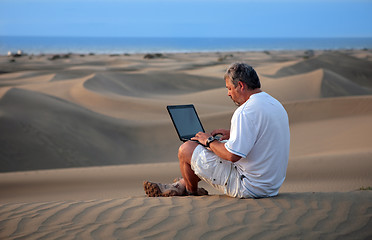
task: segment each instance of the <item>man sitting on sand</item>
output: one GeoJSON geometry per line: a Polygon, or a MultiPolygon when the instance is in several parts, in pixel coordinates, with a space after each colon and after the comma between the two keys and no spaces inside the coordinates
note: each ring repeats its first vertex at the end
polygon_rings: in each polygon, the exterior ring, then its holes
{"type": "Polygon", "coordinates": [[[228,196],[242,198],[259,198],[276,196],[285,178],[289,155],[290,133],[287,113],[281,104],[268,94],[262,91],[259,79],[254,69],[249,65],[242,63],[234,63],[227,70],[224,76],[229,97],[233,100],[238,107],[232,117],[230,130],[218,129],[210,133],[199,132],[192,138],[208,147],[201,145],[194,141],[188,141],[180,146],[178,156],[180,163],[180,168],[183,178],[171,184],[154,183],[145,181],[144,188],[147,195],[151,197],[166,196],[203,195],[208,193],[203,189],[198,188],[198,183],[201,179],[228,196]],[[215,135],[223,135],[218,141],[215,135]]]}

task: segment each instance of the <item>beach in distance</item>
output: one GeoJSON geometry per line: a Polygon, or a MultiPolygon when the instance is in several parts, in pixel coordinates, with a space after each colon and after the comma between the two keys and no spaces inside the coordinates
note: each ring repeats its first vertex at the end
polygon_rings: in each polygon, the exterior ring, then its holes
{"type": "Polygon", "coordinates": [[[340,50],[304,50],[118,54],[79,54],[75,53],[41,54],[14,53],[9,56],[0,56],[0,239],[372,239],[372,49],[340,50]],[[244,62],[254,67],[259,75],[263,90],[279,100],[288,112],[291,136],[290,154],[286,179],[277,197],[262,199],[236,199],[224,196],[203,183],[210,196],[154,198],[146,197],[142,185],[145,180],[167,183],[180,176],[177,155],[180,142],[166,109],[167,105],[194,104],[206,131],[230,127],[230,119],[236,107],[228,96],[223,76],[227,67],[234,62],[244,62]]]}

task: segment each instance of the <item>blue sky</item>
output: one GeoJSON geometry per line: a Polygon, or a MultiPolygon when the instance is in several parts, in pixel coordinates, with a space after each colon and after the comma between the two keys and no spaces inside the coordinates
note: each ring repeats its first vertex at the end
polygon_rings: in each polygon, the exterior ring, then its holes
{"type": "Polygon", "coordinates": [[[114,37],[372,37],[372,0],[260,0],[228,0],[224,1],[220,0],[123,0],[0,0],[0,35],[25,36],[91,36],[114,37]]]}

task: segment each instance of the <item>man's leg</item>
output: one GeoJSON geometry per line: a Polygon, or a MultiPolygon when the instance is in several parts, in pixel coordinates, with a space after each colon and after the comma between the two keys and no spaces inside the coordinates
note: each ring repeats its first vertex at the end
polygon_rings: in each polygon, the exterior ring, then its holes
{"type": "Polygon", "coordinates": [[[183,179],[181,179],[181,183],[185,185],[186,186],[186,190],[191,193],[197,193],[198,187],[198,183],[200,179],[194,172],[191,167],[191,160],[193,153],[195,149],[198,145],[198,143],[192,141],[188,141],[183,144],[180,147],[178,152],[178,156],[180,165],[180,170],[183,177],[183,179]]]}
{"type": "Polygon", "coordinates": [[[171,184],[167,184],[155,183],[147,181],[144,182],[144,189],[147,195],[150,197],[182,196],[191,194],[192,195],[208,195],[208,192],[203,188],[198,188],[199,177],[195,174],[191,168],[191,160],[194,149],[199,145],[195,142],[189,141],[181,145],[178,155],[180,164],[180,168],[183,178],[178,180],[171,184]]]}

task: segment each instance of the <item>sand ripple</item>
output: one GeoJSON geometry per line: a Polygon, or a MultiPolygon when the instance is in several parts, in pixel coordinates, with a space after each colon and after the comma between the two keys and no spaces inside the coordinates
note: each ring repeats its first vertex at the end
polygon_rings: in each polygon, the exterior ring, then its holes
{"type": "Polygon", "coordinates": [[[360,191],[351,193],[318,193],[282,194],[278,197],[269,199],[236,199],[220,196],[193,197],[157,198],[130,198],[103,200],[49,202],[9,204],[0,205],[0,238],[5,239],[115,239],[142,239],[146,238],[157,239],[296,239],[300,237],[307,239],[366,239],[372,236],[372,191],[360,191]]]}

